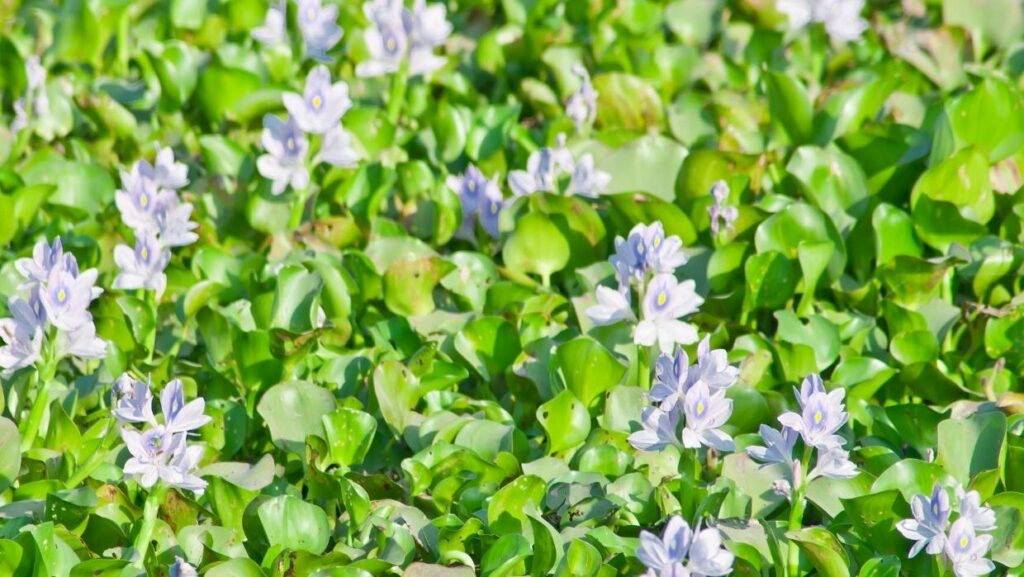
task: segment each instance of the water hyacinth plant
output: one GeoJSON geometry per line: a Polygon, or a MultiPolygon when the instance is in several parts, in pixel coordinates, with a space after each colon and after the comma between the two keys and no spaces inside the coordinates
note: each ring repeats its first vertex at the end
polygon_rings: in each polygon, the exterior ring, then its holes
{"type": "Polygon", "coordinates": [[[1004,0],[588,0],[583,2],[394,0],[20,1],[0,3],[0,577],[981,577],[1020,577],[1024,560],[1024,209],[1024,3],[1004,0]]]}

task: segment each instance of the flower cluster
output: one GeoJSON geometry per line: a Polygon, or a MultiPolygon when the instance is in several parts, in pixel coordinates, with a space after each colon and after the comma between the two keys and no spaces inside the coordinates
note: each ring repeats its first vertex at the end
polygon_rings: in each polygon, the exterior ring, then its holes
{"type": "Polygon", "coordinates": [[[814,22],[823,23],[828,34],[836,42],[846,42],[857,40],[868,27],[868,22],[859,16],[865,5],[865,0],[778,0],[777,9],[788,17],[789,25],[792,29],[800,29],[814,22]]]}
{"type": "Polygon", "coordinates": [[[698,576],[717,577],[731,574],[735,556],[723,547],[722,537],[718,529],[698,527],[693,531],[687,522],[678,516],[674,516],[669,519],[661,538],[647,531],[641,531],[639,539],[640,543],[637,553],[638,558],[648,569],[644,577],[683,577],[698,576]]]}
{"type": "Polygon", "coordinates": [[[708,209],[711,230],[713,234],[718,234],[723,229],[731,231],[738,216],[738,211],[737,207],[725,204],[728,199],[730,192],[728,184],[724,180],[719,180],[714,183],[711,192],[713,203],[708,209]]]}
{"type": "Polygon", "coordinates": [[[577,195],[589,198],[597,198],[607,187],[612,177],[607,173],[596,169],[592,154],[585,154],[577,161],[565,147],[565,136],[560,134],[555,148],[544,147],[532,153],[528,159],[526,170],[512,170],[508,176],[508,185],[517,197],[526,196],[539,192],[555,193],[559,190],[560,180],[563,175],[569,175],[569,180],[565,190],[566,195],[577,195]]]}
{"type": "Polygon", "coordinates": [[[35,245],[32,257],[17,260],[15,265],[25,282],[18,287],[27,293],[27,298],[16,296],[8,300],[12,318],[0,319],[0,337],[5,344],[0,350],[0,366],[6,375],[25,367],[41,364],[52,369],[60,359],[70,356],[86,359],[96,359],[105,357],[106,343],[97,337],[89,306],[103,291],[95,286],[97,269],[80,270],[74,254],[64,252],[59,236],[50,244],[41,239],[35,245]]]}
{"type": "Polygon", "coordinates": [[[203,453],[203,447],[198,445],[188,446],[187,433],[202,427],[212,420],[205,414],[205,401],[201,398],[185,403],[183,385],[178,378],[167,383],[160,395],[160,402],[163,419],[162,425],[157,419],[152,410],[153,397],[147,384],[124,373],[115,384],[116,406],[113,413],[121,423],[148,425],[147,429],[141,432],[130,426],[121,427],[121,437],[132,456],[124,465],[124,473],[135,477],[140,486],[148,489],[161,480],[166,486],[189,490],[201,496],[207,483],[194,474],[203,453]]]}
{"type": "Polygon", "coordinates": [[[416,0],[412,9],[406,8],[401,0],[371,0],[363,5],[364,12],[371,24],[364,36],[370,59],[358,64],[356,74],[361,77],[375,77],[399,72],[405,63],[407,74],[411,77],[428,74],[443,67],[447,59],[434,54],[434,49],[444,43],[454,28],[447,20],[445,5],[439,3],[428,6],[424,0],[416,0]]]}
{"type": "Polygon", "coordinates": [[[793,487],[809,482],[816,477],[841,478],[852,478],[858,474],[856,466],[849,459],[849,454],[843,447],[847,441],[837,432],[849,419],[844,405],[845,389],[839,388],[827,393],[820,376],[813,374],[803,379],[800,391],[795,391],[801,412],[790,411],[780,415],[778,420],[783,426],[780,431],[761,424],[760,431],[764,445],[748,447],[747,454],[752,458],[765,464],[780,463],[789,466],[793,476],[788,482],[793,487]],[[815,466],[803,480],[802,471],[810,463],[794,460],[793,451],[798,437],[802,439],[808,456],[813,448],[816,453],[815,466]]]}
{"type": "Polygon", "coordinates": [[[642,316],[635,326],[634,343],[645,346],[658,345],[662,353],[671,353],[676,344],[692,344],[698,340],[696,327],[679,319],[697,311],[704,299],[696,293],[694,280],[677,281],[673,271],[686,262],[687,256],[682,250],[682,241],[676,236],[666,237],[662,224],[656,221],[650,225],[638,224],[631,230],[627,238],[617,237],[615,241],[616,253],[609,259],[616,272],[618,288],[598,287],[596,293],[598,304],[585,311],[595,325],[607,325],[622,321],[636,322],[631,302],[632,287],[634,283],[640,292],[642,316]]]}
{"type": "MultiPolygon", "coordinates": [[[[307,56],[319,60],[327,60],[326,52],[340,41],[344,33],[337,24],[338,6],[332,4],[324,6],[321,0],[297,0],[297,20],[303,39],[307,56]]],[[[287,0],[281,0],[276,3],[272,3],[268,8],[263,25],[253,29],[251,33],[254,39],[267,46],[281,45],[288,43],[287,24],[287,0]]]]}
{"type": "Polygon", "coordinates": [[[155,290],[158,300],[166,287],[165,269],[170,259],[170,248],[193,244],[199,237],[193,230],[199,225],[191,221],[192,204],[180,202],[176,191],[188,184],[188,168],[182,163],[176,162],[170,148],[158,149],[155,166],[144,160],[137,161],[129,172],[121,172],[122,188],[115,194],[115,201],[124,223],[134,231],[135,240],[134,247],[119,245],[115,248],[114,259],[120,270],[113,284],[113,288],[130,290],[139,289],[155,290]]]}
{"type": "Polygon", "coordinates": [[[304,190],[309,184],[310,180],[308,155],[311,146],[306,133],[322,136],[318,152],[312,160],[313,166],[322,162],[339,167],[351,167],[355,165],[359,157],[352,145],[352,138],[340,123],[342,117],[352,107],[347,84],[341,81],[332,84],[329,69],[319,64],[308,73],[303,93],[286,93],[281,97],[289,114],[284,121],[272,114],[264,116],[261,142],[266,152],[257,159],[257,168],[261,175],[272,181],[272,193],[279,196],[289,185],[298,190],[304,190]]]}
{"type": "Polygon", "coordinates": [[[571,69],[573,73],[580,78],[581,83],[579,88],[569,98],[566,103],[566,115],[573,120],[577,133],[583,132],[584,128],[595,122],[597,111],[597,98],[598,94],[593,87],[589,73],[582,64],[577,63],[571,69]]]}
{"type": "Polygon", "coordinates": [[[28,111],[32,111],[33,117],[38,118],[44,118],[49,115],[49,101],[46,88],[47,71],[41,64],[38,56],[32,55],[25,60],[25,70],[27,82],[26,95],[14,102],[15,118],[11,125],[11,129],[15,134],[27,127],[30,120],[28,111]]]}
{"type": "Polygon", "coordinates": [[[499,217],[505,203],[497,181],[497,176],[488,180],[475,165],[470,164],[461,176],[448,176],[447,185],[456,192],[460,200],[462,215],[462,223],[455,236],[470,241],[475,240],[475,224],[478,220],[484,230],[493,238],[499,238],[499,217]]]}
{"type": "Polygon", "coordinates": [[[905,537],[915,542],[909,553],[909,557],[915,557],[923,548],[929,555],[944,555],[951,565],[957,577],[975,577],[988,574],[995,569],[994,563],[985,557],[992,543],[992,535],[977,533],[993,531],[996,527],[994,510],[982,505],[979,493],[975,491],[965,492],[962,486],[957,486],[955,492],[958,503],[958,519],[950,524],[952,509],[946,489],[936,483],[930,496],[915,495],[911,501],[913,518],[900,521],[896,527],[905,537]]]}
{"type": "Polygon", "coordinates": [[[648,396],[657,405],[645,407],[641,416],[642,429],[629,436],[630,444],[640,450],[655,451],[671,445],[684,448],[711,447],[721,451],[731,451],[735,448],[732,438],[721,430],[732,414],[733,402],[725,396],[727,389],[735,383],[739,375],[738,369],[730,365],[725,351],[720,349],[712,350],[707,335],[698,346],[697,363],[692,365],[686,352],[680,347],[673,356],[662,354],[655,364],[655,382],[648,396]],[[677,431],[682,423],[682,433],[677,431]]]}

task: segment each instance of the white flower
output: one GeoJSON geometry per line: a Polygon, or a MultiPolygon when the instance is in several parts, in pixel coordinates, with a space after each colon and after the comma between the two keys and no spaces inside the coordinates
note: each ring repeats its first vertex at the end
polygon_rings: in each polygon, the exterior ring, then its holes
{"type": "Polygon", "coordinates": [[[672,274],[663,273],[656,276],[650,281],[642,307],[643,311],[643,318],[637,325],[634,337],[636,344],[652,347],[656,342],[663,353],[671,352],[676,344],[690,344],[697,341],[697,332],[694,326],[678,319],[697,311],[704,299],[696,294],[694,281],[688,280],[678,283],[672,274]]]}
{"type": "Polygon", "coordinates": [[[134,249],[124,245],[115,246],[114,255],[115,262],[121,270],[113,282],[113,288],[130,290],[139,289],[150,289],[155,291],[158,301],[166,286],[167,278],[164,272],[170,258],[170,251],[162,247],[157,239],[152,235],[146,232],[138,232],[134,249]]]}
{"type": "Polygon", "coordinates": [[[89,269],[78,274],[78,270],[70,269],[66,266],[53,269],[45,286],[40,292],[40,300],[45,310],[48,321],[59,329],[66,331],[73,331],[93,322],[88,308],[92,300],[97,296],[95,284],[98,274],[96,269],[89,269]]]}
{"type": "Polygon", "coordinates": [[[778,0],[776,5],[777,9],[788,17],[790,29],[797,29],[802,28],[813,22],[823,23],[827,32],[833,41],[842,43],[858,39],[868,27],[867,21],[859,16],[865,5],[865,0],[778,0]]]}
{"type": "Polygon", "coordinates": [[[544,147],[532,153],[528,159],[527,170],[514,170],[509,173],[508,180],[508,185],[516,196],[526,196],[538,192],[556,192],[559,176],[564,173],[571,173],[574,169],[574,162],[571,154],[564,146],[564,139],[560,138],[556,148],[544,147]]]}
{"type": "Polygon", "coordinates": [[[325,65],[318,65],[311,70],[307,76],[303,94],[287,92],[282,95],[283,102],[289,113],[301,130],[316,134],[325,134],[337,128],[341,117],[353,106],[348,94],[348,85],[342,81],[331,84],[330,72],[325,65]]]}
{"type": "Polygon", "coordinates": [[[9,302],[9,307],[12,317],[0,319],[0,338],[5,344],[0,349],[0,368],[4,368],[3,375],[8,376],[18,370],[35,364],[41,357],[44,321],[40,319],[38,314],[27,301],[19,298],[12,298],[9,302]]]}
{"type": "Polygon", "coordinates": [[[816,466],[810,472],[807,477],[808,481],[816,477],[824,477],[838,479],[846,479],[855,477],[859,474],[856,465],[849,460],[849,453],[836,445],[831,447],[819,448],[817,452],[816,466]]]}
{"type": "Polygon", "coordinates": [[[176,190],[182,188],[188,184],[188,169],[186,165],[175,161],[172,148],[162,148],[157,145],[157,151],[156,161],[153,178],[157,185],[165,189],[176,190]]]}
{"type": "Polygon", "coordinates": [[[46,282],[54,268],[64,265],[64,256],[61,238],[57,236],[53,241],[52,245],[48,244],[44,238],[38,240],[34,246],[32,258],[20,258],[15,263],[15,268],[27,281],[18,287],[24,289],[33,289],[46,282]]]}
{"type": "Polygon", "coordinates": [[[133,378],[129,374],[125,373],[119,377],[114,386],[114,393],[116,397],[116,406],[113,412],[116,417],[123,422],[140,423],[148,423],[155,426],[157,422],[152,409],[153,396],[148,385],[144,382],[133,378]]]}
{"type": "Polygon", "coordinates": [[[163,414],[166,428],[171,432],[186,432],[198,429],[211,421],[210,417],[205,415],[205,402],[204,398],[197,398],[185,404],[183,386],[180,379],[175,379],[167,383],[161,394],[161,410],[163,414]]]}
{"type": "Polygon", "coordinates": [[[609,325],[624,320],[635,321],[635,316],[633,312],[628,290],[622,291],[603,286],[598,286],[596,292],[597,304],[588,308],[586,314],[595,326],[609,325]]]}
{"type": "Polygon", "coordinates": [[[572,72],[580,78],[582,84],[569,98],[566,103],[566,114],[573,120],[577,133],[582,132],[584,127],[594,122],[597,111],[597,98],[598,94],[594,89],[588,72],[582,64],[577,63],[572,66],[572,72]]]}
{"type": "Polygon", "coordinates": [[[959,512],[960,518],[968,518],[975,529],[981,531],[990,531],[995,529],[995,513],[991,508],[981,505],[981,499],[980,494],[976,491],[965,492],[962,486],[956,486],[956,496],[959,502],[959,512]]]}
{"type": "Polygon", "coordinates": [[[733,230],[735,221],[738,217],[738,210],[736,207],[727,205],[725,203],[729,195],[729,188],[725,181],[719,180],[714,185],[712,189],[713,204],[708,208],[712,231],[715,235],[723,228],[727,230],[733,230]]]}
{"type": "Polygon", "coordinates": [[[586,154],[580,158],[573,168],[570,182],[566,193],[579,195],[590,198],[597,198],[607,187],[611,180],[611,175],[607,173],[594,168],[594,160],[592,154],[586,154]]]}
{"type": "Polygon", "coordinates": [[[169,567],[169,577],[198,577],[198,574],[195,568],[180,557],[176,557],[175,563],[169,567]]]}
{"type": "Polygon", "coordinates": [[[839,388],[828,393],[815,392],[806,400],[801,414],[793,412],[787,412],[781,415],[778,420],[782,424],[800,433],[806,444],[822,449],[841,446],[845,443],[845,439],[835,433],[847,422],[848,418],[843,402],[845,394],[845,389],[839,388]]]}
{"type": "Polygon", "coordinates": [[[723,451],[734,451],[733,438],[719,429],[728,421],[732,413],[733,404],[731,399],[726,399],[724,390],[716,390],[713,394],[704,382],[698,381],[687,391],[683,403],[683,410],[686,418],[682,436],[683,445],[688,448],[697,448],[703,445],[723,451]]]}
{"type": "Polygon", "coordinates": [[[635,449],[646,451],[658,451],[670,445],[681,446],[677,431],[681,414],[677,411],[667,412],[653,406],[643,408],[641,415],[641,421],[642,429],[633,433],[629,436],[628,441],[635,449]]]}
{"type": "Polygon", "coordinates": [[[286,23],[287,0],[282,0],[275,4],[271,4],[268,8],[263,25],[252,30],[251,33],[252,37],[264,45],[268,46],[287,43],[286,23]]]}
{"type": "Polygon", "coordinates": [[[899,521],[896,526],[900,533],[915,543],[910,550],[908,556],[914,558],[923,548],[931,555],[939,555],[945,547],[946,536],[945,531],[948,526],[951,510],[948,494],[942,486],[936,483],[930,497],[922,495],[915,495],[911,501],[911,507],[913,518],[899,521]]]}
{"type": "Polygon", "coordinates": [[[272,193],[279,196],[290,185],[297,190],[304,190],[309,184],[309,172],[306,166],[306,156],[308,149],[308,141],[294,120],[290,116],[286,122],[273,115],[269,114],[264,117],[264,126],[261,141],[267,153],[257,158],[257,167],[261,175],[272,181],[272,193]]]}
{"type": "Polygon", "coordinates": [[[945,552],[952,564],[956,577],[977,577],[988,574],[995,570],[994,563],[985,557],[992,543],[992,535],[977,535],[974,527],[968,518],[960,517],[952,526],[945,544],[945,552]]]}
{"type": "Polygon", "coordinates": [[[322,60],[326,58],[326,51],[338,43],[344,32],[337,26],[338,6],[331,4],[323,7],[321,0],[298,0],[297,15],[298,24],[305,43],[307,55],[313,58],[322,60]]]}
{"type": "Polygon", "coordinates": [[[751,446],[746,449],[747,454],[752,458],[764,464],[782,463],[792,466],[793,462],[793,451],[796,441],[800,437],[797,432],[787,427],[783,427],[781,432],[766,425],[762,424],[759,429],[761,438],[765,446],[751,446]]]}
{"type": "Polygon", "coordinates": [[[353,141],[350,134],[340,126],[336,126],[325,134],[316,158],[316,162],[325,162],[330,165],[342,168],[350,168],[356,166],[361,156],[353,146],[353,141]]]}

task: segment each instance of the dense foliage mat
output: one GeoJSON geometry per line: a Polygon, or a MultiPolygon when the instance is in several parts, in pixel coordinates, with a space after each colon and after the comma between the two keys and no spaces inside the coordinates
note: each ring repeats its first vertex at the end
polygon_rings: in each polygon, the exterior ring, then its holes
{"type": "Polygon", "coordinates": [[[0,577],[316,577],[700,576],[852,577],[1024,575],[1024,347],[1024,188],[1024,4],[1015,0],[553,0],[0,0],[0,577]]]}

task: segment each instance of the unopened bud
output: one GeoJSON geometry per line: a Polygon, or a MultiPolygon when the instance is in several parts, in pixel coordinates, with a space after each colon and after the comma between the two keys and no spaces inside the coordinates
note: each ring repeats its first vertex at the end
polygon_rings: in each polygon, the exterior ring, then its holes
{"type": "Polygon", "coordinates": [[[793,482],[792,486],[796,488],[800,488],[803,482],[803,477],[802,466],[801,462],[797,460],[793,462],[792,476],[793,482]]]}
{"type": "Polygon", "coordinates": [[[792,492],[792,488],[788,480],[783,479],[772,481],[772,489],[775,494],[782,497],[790,498],[792,492]]]}

